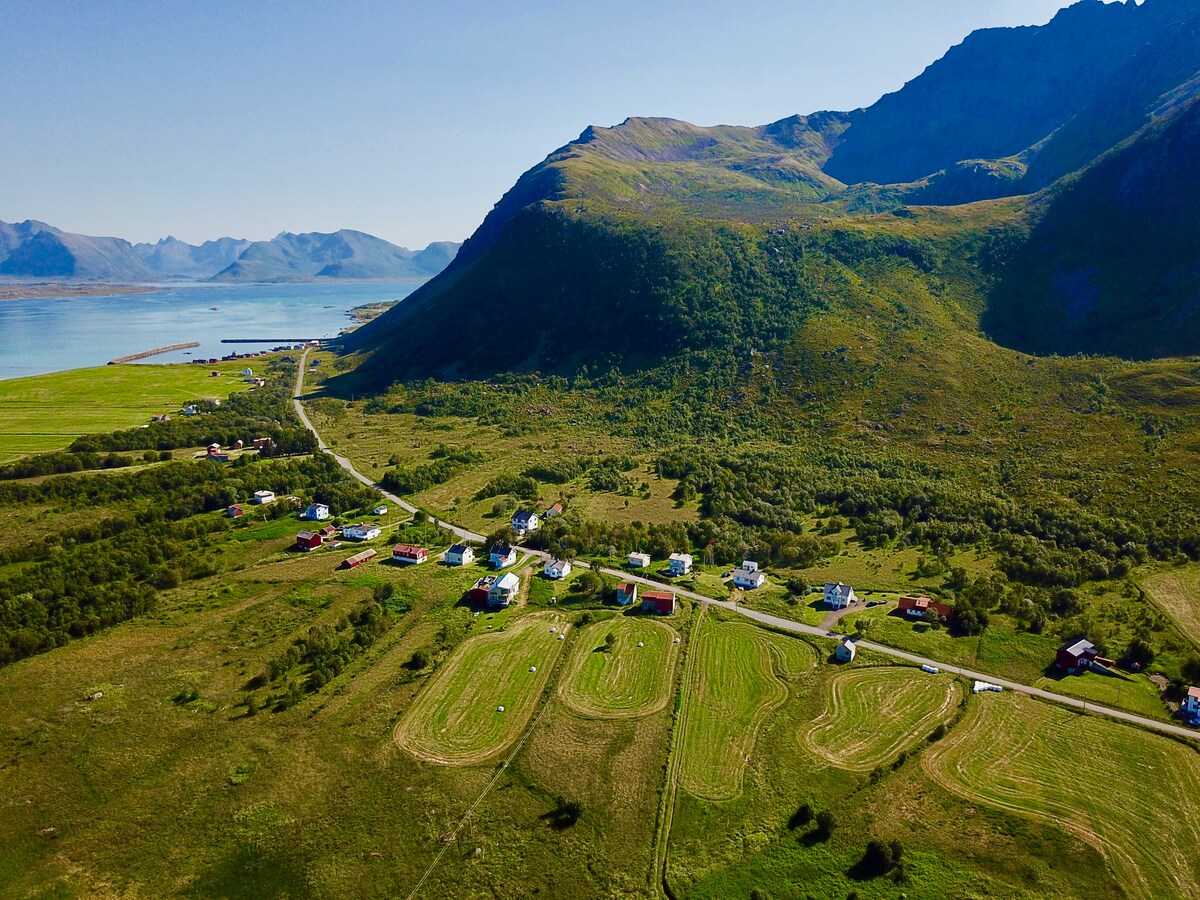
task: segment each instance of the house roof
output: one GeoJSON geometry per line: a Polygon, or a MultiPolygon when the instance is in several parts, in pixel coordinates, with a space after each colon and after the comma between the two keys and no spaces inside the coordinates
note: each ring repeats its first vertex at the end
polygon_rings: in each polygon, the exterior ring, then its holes
{"type": "Polygon", "coordinates": [[[426,549],[410,545],[400,544],[393,547],[393,554],[397,554],[409,556],[416,556],[428,552],[426,549]]]}
{"type": "Polygon", "coordinates": [[[1193,698],[1200,699],[1200,687],[1196,686],[1191,686],[1188,688],[1187,695],[1188,697],[1193,698]]]}
{"type": "Polygon", "coordinates": [[[658,601],[674,601],[675,597],[674,593],[667,591],[649,590],[642,593],[643,600],[658,601]]]}
{"type": "Polygon", "coordinates": [[[647,553],[639,551],[634,551],[628,555],[630,558],[635,557],[639,558],[650,559],[650,555],[647,553]]]}
{"type": "Polygon", "coordinates": [[[491,587],[494,589],[509,591],[516,589],[519,585],[519,578],[516,574],[509,572],[497,578],[491,587]]]}
{"type": "Polygon", "coordinates": [[[519,510],[513,514],[512,521],[515,522],[527,521],[532,518],[536,517],[536,513],[526,510],[519,510]]]}
{"type": "Polygon", "coordinates": [[[756,577],[761,577],[765,579],[765,574],[755,569],[755,570],[742,567],[734,570],[733,575],[734,578],[752,579],[756,577]]]}
{"type": "Polygon", "coordinates": [[[551,559],[546,565],[547,568],[561,568],[570,564],[570,560],[558,559],[551,559]]]}
{"type": "Polygon", "coordinates": [[[617,588],[618,592],[625,594],[634,594],[637,589],[637,584],[630,582],[620,582],[617,588]]]}
{"type": "Polygon", "coordinates": [[[560,513],[563,511],[563,507],[561,503],[555,503],[547,509],[547,512],[560,513]]]}
{"type": "Polygon", "coordinates": [[[449,548],[448,553],[461,554],[471,548],[465,544],[454,544],[449,548]]]}
{"type": "Polygon", "coordinates": [[[841,596],[849,596],[853,589],[848,585],[839,582],[837,583],[826,583],[824,589],[826,593],[832,591],[841,596]]]}
{"type": "Polygon", "coordinates": [[[669,560],[674,561],[681,561],[692,562],[693,558],[690,554],[680,553],[673,553],[669,556],[669,560]]]}
{"type": "Polygon", "coordinates": [[[310,531],[305,530],[297,533],[296,540],[311,540],[319,535],[315,533],[310,531]]]}
{"type": "Polygon", "coordinates": [[[1089,650],[1094,650],[1096,646],[1086,639],[1080,639],[1064,644],[1059,650],[1076,656],[1080,656],[1089,650]]]}
{"type": "Polygon", "coordinates": [[[492,549],[491,554],[494,555],[507,556],[512,554],[515,552],[514,548],[508,545],[497,545],[492,549]]]}

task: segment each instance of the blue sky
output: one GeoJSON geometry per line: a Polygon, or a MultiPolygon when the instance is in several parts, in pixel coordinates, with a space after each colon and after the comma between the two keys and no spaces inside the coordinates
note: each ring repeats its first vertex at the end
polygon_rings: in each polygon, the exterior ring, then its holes
{"type": "Polygon", "coordinates": [[[0,18],[0,122],[0,220],[38,218],[68,230],[150,241],[170,233],[193,243],[227,234],[261,240],[279,232],[357,228],[411,247],[442,239],[463,240],[520,173],[591,124],[612,125],[631,115],[671,116],[702,124],[762,124],[791,114],[866,106],[911,78],[976,27],[1045,23],[1065,3],[1053,0],[655,0],[604,2],[355,2],[158,2],[5,0],[0,18]]]}

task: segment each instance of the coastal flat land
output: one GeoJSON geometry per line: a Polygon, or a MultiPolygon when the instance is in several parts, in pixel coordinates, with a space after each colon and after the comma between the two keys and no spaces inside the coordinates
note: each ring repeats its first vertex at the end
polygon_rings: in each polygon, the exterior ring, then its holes
{"type": "Polygon", "coordinates": [[[163,290],[161,286],[106,284],[83,284],[51,282],[27,284],[0,284],[0,301],[6,300],[111,296],[130,294],[155,292],[163,290]]]}
{"type": "Polygon", "coordinates": [[[77,369],[23,378],[0,380],[0,464],[28,455],[62,449],[80,435],[134,427],[148,421],[154,413],[177,414],[183,405],[196,399],[223,399],[246,386],[239,376],[247,362],[241,361],[202,366],[191,364],[147,365],[119,365],[77,369]],[[221,371],[220,377],[211,377],[210,371],[221,371]]]}

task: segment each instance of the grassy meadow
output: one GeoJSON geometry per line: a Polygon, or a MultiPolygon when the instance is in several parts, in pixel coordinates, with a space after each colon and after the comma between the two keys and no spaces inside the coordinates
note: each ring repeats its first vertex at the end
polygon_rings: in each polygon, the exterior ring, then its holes
{"type": "Polygon", "coordinates": [[[131,364],[78,369],[37,376],[0,380],[0,464],[23,456],[60,449],[81,435],[132,427],[148,422],[153,413],[177,414],[185,403],[199,399],[222,399],[245,387],[239,375],[247,364],[246,360],[202,366],[191,364],[131,364]],[[221,371],[221,377],[211,377],[210,371],[221,371]]]}

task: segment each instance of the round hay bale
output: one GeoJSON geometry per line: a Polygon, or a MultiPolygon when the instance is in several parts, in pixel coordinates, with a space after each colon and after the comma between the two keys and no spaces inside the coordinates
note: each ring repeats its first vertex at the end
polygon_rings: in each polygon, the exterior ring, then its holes
{"type": "Polygon", "coordinates": [[[536,666],[531,666],[529,670],[531,674],[532,673],[536,673],[536,666]]]}
{"type": "Polygon", "coordinates": [[[502,706],[498,706],[497,711],[501,713],[505,711],[505,707],[501,705],[502,706]]]}
{"type": "Polygon", "coordinates": [[[637,643],[637,647],[640,648],[644,647],[644,643],[640,641],[637,643]]]}

